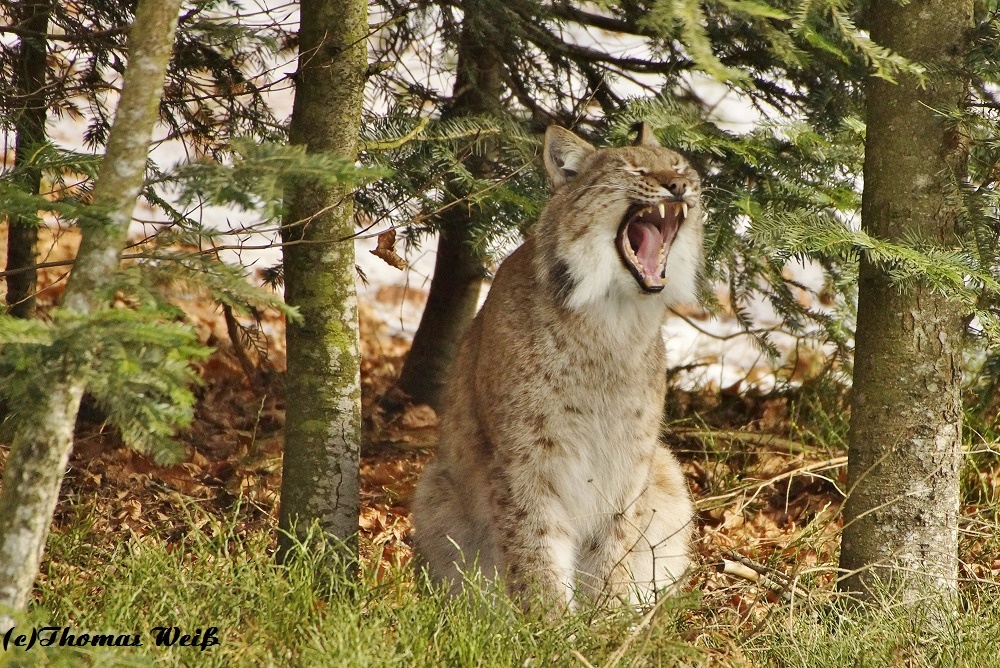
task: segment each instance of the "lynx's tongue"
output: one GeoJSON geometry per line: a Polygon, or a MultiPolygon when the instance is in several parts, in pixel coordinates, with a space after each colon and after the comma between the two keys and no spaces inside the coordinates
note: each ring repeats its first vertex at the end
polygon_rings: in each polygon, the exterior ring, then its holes
{"type": "Polygon", "coordinates": [[[617,247],[621,258],[626,267],[633,275],[642,290],[646,292],[660,292],[664,287],[665,270],[667,256],[679,229],[687,214],[687,204],[681,201],[666,201],[642,207],[633,207],[626,216],[619,229],[617,237],[617,247]]]}
{"type": "Polygon", "coordinates": [[[628,240],[642,268],[642,273],[646,276],[659,276],[658,266],[661,250],[663,243],[663,237],[658,227],[651,223],[640,220],[629,223],[627,230],[628,240]]]}

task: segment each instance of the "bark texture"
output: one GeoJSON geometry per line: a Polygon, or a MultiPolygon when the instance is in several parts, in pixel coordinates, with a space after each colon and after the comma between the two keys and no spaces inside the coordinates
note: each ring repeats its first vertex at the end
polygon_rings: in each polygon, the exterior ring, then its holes
{"type": "MultiPolygon", "coordinates": [[[[303,321],[287,325],[286,425],[280,512],[279,558],[284,558],[291,541],[287,533],[293,529],[301,537],[314,521],[327,536],[344,541],[344,555],[356,557],[359,507],[360,393],[360,354],[353,242],[341,240],[353,234],[353,198],[350,186],[329,187],[304,183],[287,195],[288,213],[283,227],[285,302],[298,308],[303,321]]],[[[290,137],[292,143],[305,145],[308,152],[331,152],[347,157],[356,157],[367,65],[367,6],[362,0],[303,0],[301,4],[300,53],[290,137]]]]}
{"type": "MultiPolygon", "coordinates": [[[[965,314],[961,306],[920,282],[901,291],[890,284],[881,268],[862,257],[849,457],[848,488],[840,565],[846,576],[840,588],[870,596],[877,581],[888,585],[903,601],[956,589],[958,570],[958,523],[962,417],[960,392],[965,314]]],[[[913,76],[901,76],[898,85],[872,78],[867,90],[867,129],[862,222],[869,234],[896,242],[914,238],[944,246],[955,246],[957,212],[946,196],[966,174],[967,146],[957,131],[948,127],[936,111],[963,105],[968,91],[961,62],[972,21],[972,0],[913,0],[905,5],[892,0],[874,0],[870,6],[871,36],[879,43],[928,66],[929,80],[922,88],[913,76]]]]}
{"type": "MultiPolygon", "coordinates": [[[[12,7],[13,23],[23,31],[14,72],[14,93],[23,101],[15,116],[15,164],[18,169],[17,184],[27,192],[38,195],[41,179],[40,169],[24,167],[30,160],[30,153],[37,144],[45,139],[45,130],[47,101],[45,91],[47,44],[46,37],[51,7],[51,0],[30,0],[16,3],[12,7]]],[[[8,275],[6,299],[10,315],[28,319],[34,314],[37,279],[36,260],[37,220],[16,217],[9,220],[6,270],[17,272],[8,275]]]]}
{"type": "MultiPolygon", "coordinates": [[[[177,0],[139,0],[129,39],[129,62],[114,123],[94,191],[92,213],[79,223],[84,237],[64,296],[63,309],[85,315],[107,305],[100,288],[118,267],[129,224],[145,174],[146,160],[158,110],[181,2],[177,0]]],[[[25,609],[38,569],[73,440],[73,429],[85,385],[79,380],[78,365],[87,360],[67,362],[63,376],[54,381],[38,411],[39,421],[34,429],[16,434],[6,465],[0,497],[0,629],[7,629],[12,622],[2,611],[25,609]]]]}
{"type": "MultiPolygon", "coordinates": [[[[485,270],[472,246],[471,217],[468,208],[459,204],[449,208],[442,214],[435,266],[427,303],[397,386],[414,401],[437,407],[447,373],[457,352],[459,341],[475,314],[485,270]]],[[[492,38],[501,33],[498,27],[490,25],[490,0],[466,0],[463,4],[464,15],[459,45],[455,85],[451,104],[443,118],[503,113],[501,97],[504,89],[504,74],[500,46],[492,38]]],[[[488,175],[489,162],[471,157],[465,164],[477,177],[488,175]]]]}

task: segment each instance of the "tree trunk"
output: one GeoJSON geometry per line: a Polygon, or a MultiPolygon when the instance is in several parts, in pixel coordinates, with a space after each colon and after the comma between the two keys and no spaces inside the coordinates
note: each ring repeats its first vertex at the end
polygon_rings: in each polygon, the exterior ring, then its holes
{"type": "Polygon", "coordinates": [[[414,403],[425,403],[437,408],[447,373],[456,354],[461,336],[475,315],[485,270],[480,259],[473,251],[468,211],[454,207],[454,214],[445,216],[439,236],[433,276],[426,305],[397,385],[414,403]]]}
{"type": "MultiPolygon", "coordinates": [[[[157,118],[164,80],[180,8],[181,0],[139,0],[129,39],[129,60],[116,116],[96,184],[89,215],[79,221],[83,237],[62,305],[66,311],[85,315],[105,306],[100,288],[117,269],[133,210],[144,178],[149,145],[157,118]]],[[[0,499],[0,631],[9,628],[12,622],[1,610],[24,610],[37,573],[73,439],[73,431],[84,386],[77,368],[68,362],[62,376],[54,381],[39,408],[40,424],[33,430],[16,434],[6,465],[0,499]]]]}
{"type": "MultiPolygon", "coordinates": [[[[451,207],[443,214],[433,277],[427,302],[397,386],[415,402],[438,407],[438,400],[461,337],[474,316],[485,271],[481,260],[472,247],[471,216],[468,208],[460,204],[451,207]]],[[[503,67],[498,45],[492,39],[499,31],[491,24],[490,0],[467,0],[463,4],[464,14],[458,52],[456,76],[451,105],[443,118],[502,113],[503,67]]],[[[472,173],[481,177],[488,173],[488,161],[471,158],[465,163],[472,173]]]]}
{"type": "MultiPolygon", "coordinates": [[[[361,432],[360,395],[360,353],[353,242],[341,240],[353,234],[353,189],[347,185],[332,187],[304,183],[287,194],[288,212],[283,228],[285,301],[299,310],[303,321],[287,325],[286,424],[280,511],[279,559],[284,559],[292,542],[288,531],[301,538],[315,521],[326,535],[344,542],[343,555],[356,559],[359,509],[359,456],[361,432]]],[[[361,0],[305,0],[301,1],[300,55],[290,133],[291,143],[306,145],[308,152],[329,152],[352,158],[357,154],[367,63],[367,5],[361,0]]]]}
{"type": "MultiPolygon", "coordinates": [[[[869,597],[881,583],[903,600],[954,590],[957,584],[959,487],[962,412],[960,392],[965,314],[961,305],[918,281],[901,291],[890,283],[883,269],[862,257],[849,454],[848,488],[840,565],[846,575],[839,587],[869,597]]],[[[972,0],[914,0],[904,5],[892,0],[874,0],[870,7],[871,35],[880,44],[928,67],[929,79],[924,87],[911,75],[901,75],[898,85],[871,78],[867,93],[867,129],[862,216],[865,229],[873,236],[897,242],[912,240],[949,247],[957,245],[957,209],[947,196],[966,175],[967,145],[957,130],[942,120],[939,110],[961,107],[967,98],[967,80],[960,70],[972,20],[972,0]]]]}
{"type": "MultiPolygon", "coordinates": [[[[14,93],[22,102],[15,116],[15,165],[19,170],[17,184],[27,192],[38,195],[41,179],[40,169],[24,169],[33,147],[45,139],[46,109],[47,105],[45,89],[47,46],[46,36],[51,8],[50,0],[29,0],[13,4],[13,22],[23,31],[14,72],[14,93]]],[[[9,220],[7,247],[7,271],[22,270],[7,276],[7,300],[10,315],[28,319],[34,314],[37,279],[36,262],[37,220],[16,217],[9,220]]]]}

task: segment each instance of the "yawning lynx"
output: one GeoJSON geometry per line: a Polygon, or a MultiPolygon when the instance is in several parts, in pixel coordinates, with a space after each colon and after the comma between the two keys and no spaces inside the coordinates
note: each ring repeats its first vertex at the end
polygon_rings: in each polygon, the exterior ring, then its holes
{"type": "Polygon", "coordinates": [[[554,195],[524,244],[500,265],[487,300],[464,337],[445,392],[438,453],[418,485],[413,507],[417,553],[434,579],[449,581],[457,592],[464,574],[476,568],[488,578],[498,577],[526,607],[562,608],[579,596],[620,598],[639,603],[651,601],[658,589],[675,589],[687,566],[692,508],[679,464],[658,439],[665,392],[665,356],[661,328],[668,306],[694,299],[701,255],[703,219],[699,177],[682,156],[660,146],[644,124],[636,146],[598,150],[565,129],[553,126],[545,134],[543,157],[554,195]]]}

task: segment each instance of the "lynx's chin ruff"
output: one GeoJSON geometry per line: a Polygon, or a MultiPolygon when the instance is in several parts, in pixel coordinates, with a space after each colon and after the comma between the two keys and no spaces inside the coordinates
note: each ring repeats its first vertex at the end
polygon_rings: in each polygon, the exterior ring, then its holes
{"type": "Polygon", "coordinates": [[[567,130],[553,126],[546,131],[543,155],[554,193],[526,242],[499,267],[488,299],[463,338],[444,396],[439,449],[418,485],[412,509],[418,557],[435,580],[449,582],[456,593],[470,570],[498,580],[529,610],[557,611],[583,598],[648,603],[660,592],[676,590],[688,565],[692,508],[680,466],[658,439],[665,392],[665,353],[660,329],[668,306],[694,300],[701,257],[703,220],[699,177],[683,157],[658,145],[644,124],[637,146],[597,150],[567,130]]]}

